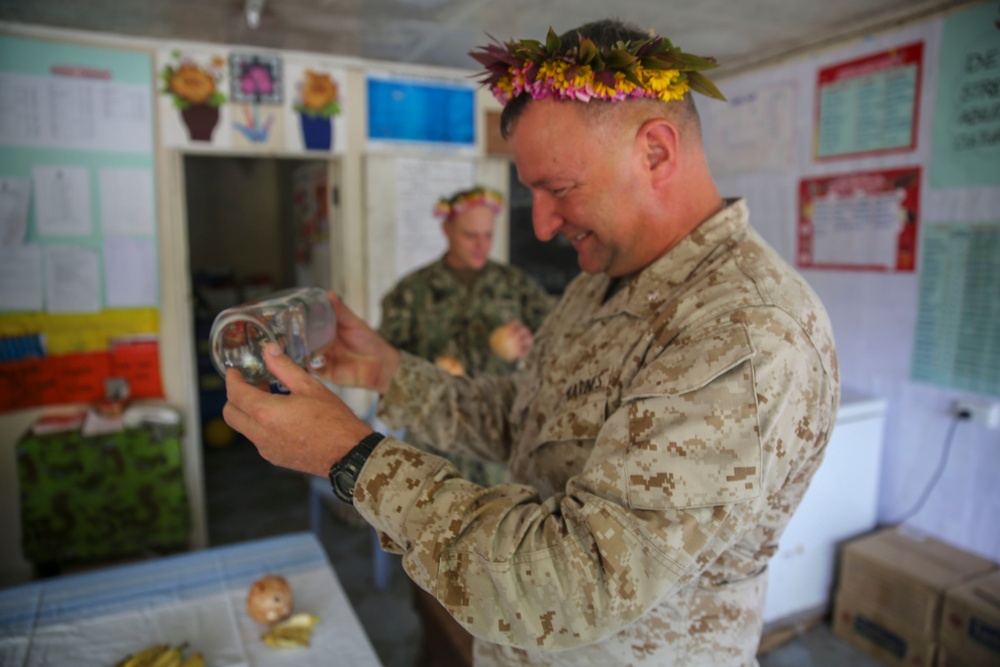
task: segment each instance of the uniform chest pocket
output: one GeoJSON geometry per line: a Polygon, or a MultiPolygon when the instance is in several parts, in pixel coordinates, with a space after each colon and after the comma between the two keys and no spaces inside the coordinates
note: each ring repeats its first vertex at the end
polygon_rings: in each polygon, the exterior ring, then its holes
{"type": "Polygon", "coordinates": [[[626,392],[625,399],[628,451],[624,458],[630,506],[644,509],[672,509],[706,507],[749,500],[761,495],[762,453],[753,363],[754,348],[742,327],[731,327],[700,340],[687,340],[682,360],[667,353],[648,369],[648,373],[626,392]]]}

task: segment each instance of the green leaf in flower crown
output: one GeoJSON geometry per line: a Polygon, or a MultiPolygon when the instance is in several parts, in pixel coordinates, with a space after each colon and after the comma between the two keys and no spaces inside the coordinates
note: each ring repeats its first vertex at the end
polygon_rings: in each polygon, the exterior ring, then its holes
{"type": "Polygon", "coordinates": [[[598,56],[598,50],[594,42],[589,38],[584,38],[580,41],[579,52],[579,62],[584,65],[589,64],[594,58],[598,56]]]}
{"type": "Polygon", "coordinates": [[[667,61],[666,61],[660,57],[651,56],[640,58],[640,63],[643,68],[650,70],[661,70],[678,69],[677,65],[667,61]]]}
{"type": "Polygon", "coordinates": [[[609,52],[605,59],[607,66],[613,69],[622,69],[636,61],[636,57],[624,50],[620,49],[614,49],[609,52]]]}
{"type": "Polygon", "coordinates": [[[686,69],[695,71],[717,67],[717,63],[714,59],[706,58],[677,51],[676,56],[684,65],[686,69]]]}
{"type": "Polygon", "coordinates": [[[666,50],[663,37],[658,37],[653,39],[643,41],[639,43],[634,51],[637,56],[641,57],[658,54],[666,50]]]}
{"type": "Polygon", "coordinates": [[[546,39],[546,49],[549,55],[553,55],[559,52],[561,48],[561,41],[558,35],[554,31],[552,27],[550,26],[546,39]]]}
{"type": "Polygon", "coordinates": [[[692,90],[707,96],[724,101],[727,101],[725,96],[718,89],[707,77],[699,72],[691,72],[687,74],[688,82],[692,90]]]}

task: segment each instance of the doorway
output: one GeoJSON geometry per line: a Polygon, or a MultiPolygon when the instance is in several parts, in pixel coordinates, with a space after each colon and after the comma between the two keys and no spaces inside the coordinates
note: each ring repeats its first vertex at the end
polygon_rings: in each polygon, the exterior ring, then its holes
{"type": "Polygon", "coordinates": [[[200,429],[208,546],[213,546],[308,529],[308,483],[302,475],[273,467],[259,456],[251,443],[228,427],[221,417],[226,397],[223,380],[212,366],[208,341],[211,324],[220,310],[284,289],[298,286],[303,278],[301,210],[296,201],[296,180],[304,171],[325,170],[328,161],[251,157],[184,155],[183,162],[193,329],[199,421],[194,427],[200,429]]]}

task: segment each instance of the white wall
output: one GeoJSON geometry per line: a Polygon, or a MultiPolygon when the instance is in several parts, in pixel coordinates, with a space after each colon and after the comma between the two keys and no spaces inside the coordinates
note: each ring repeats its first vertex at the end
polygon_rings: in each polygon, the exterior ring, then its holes
{"type": "MultiPolygon", "coordinates": [[[[1000,220],[1000,187],[933,189],[928,183],[942,26],[942,15],[887,33],[867,37],[731,79],[719,80],[719,87],[730,99],[773,90],[791,98],[789,113],[779,112],[772,120],[788,118],[791,134],[794,155],[782,166],[782,156],[774,156],[767,167],[735,174],[722,160],[719,137],[720,102],[699,99],[711,163],[723,194],[747,196],[752,223],[793,266],[799,180],[805,177],[896,167],[922,166],[920,224],[1000,220]],[[921,83],[917,148],[913,151],[873,157],[817,163],[812,157],[817,72],[820,68],[916,41],[925,42],[923,79],[921,83]]],[[[887,399],[888,404],[879,505],[879,521],[891,524],[911,507],[935,471],[951,422],[951,402],[964,393],[909,380],[917,311],[919,273],[803,270],[804,275],[820,295],[833,320],[844,386],[887,399]]],[[[995,482],[1000,465],[1000,431],[965,422],[958,425],[946,471],[922,511],[909,522],[939,538],[1000,561],[1000,486],[995,482]]]]}

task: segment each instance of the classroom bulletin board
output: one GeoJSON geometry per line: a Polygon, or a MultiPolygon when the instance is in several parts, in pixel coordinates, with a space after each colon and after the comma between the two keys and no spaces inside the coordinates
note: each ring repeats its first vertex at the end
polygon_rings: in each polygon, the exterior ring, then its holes
{"type": "Polygon", "coordinates": [[[0,35],[0,213],[0,412],[44,405],[95,401],[104,397],[107,377],[127,379],[131,398],[162,397],[157,339],[159,295],[152,106],[153,76],[151,55],[131,51],[97,48],[0,35]]]}

